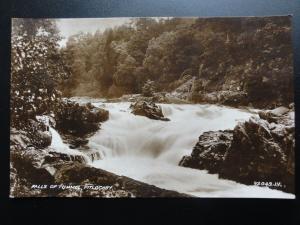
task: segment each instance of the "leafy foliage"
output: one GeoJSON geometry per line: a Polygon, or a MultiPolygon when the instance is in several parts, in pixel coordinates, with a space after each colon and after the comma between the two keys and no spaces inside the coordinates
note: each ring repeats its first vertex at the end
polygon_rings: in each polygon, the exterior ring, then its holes
{"type": "Polygon", "coordinates": [[[56,88],[62,80],[67,78],[68,74],[61,59],[58,47],[58,42],[60,38],[55,22],[53,20],[15,19],[12,26],[11,65],[11,118],[12,126],[19,127],[30,118],[35,120],[35,115],[39,115],[50,111],[56,103],[60,95],[56,88]]]}
{"type": "Polygon", "coordinates": [[[194,18],[169,18],[161,19],[143,18],[133,19],[130,23],[108,29],[103,32],[98,31],[94,34],[86,33],[79,33],[69,38],[65,47],[59,50],[58,43],[60,37],[54,20],[45,19],[41,20],[33,19],[19,19],[13,20],[12,46],[12,80],[11,97],[12,122],[29,117],[49,111],[59,96],[57,89],[61,89],[65,96],[83,95],[99,97],[117,97],[124,94],[137,93],[144,93],[148,85],[146,81],[150,80],[157,91],[172,91],[185,82],[187,78],[193,78],[192,96],[195,100],[202,92],[224,91],[241,91],[247,94],[248,102],[257,103],[275,102],[275,104],[289,104],[293,99],[293,91],[292,87],[293,75],[291,33],[291,23],[288,17],[264,18],[212,18],[208,19],[194,18]]]}
{"type": "Polygon", "coordinates": [[[292,63],[291,26],[289,17],[273,17],[271,18],[213,18],[209,19],[183,18],[173,18],[156,20],[149,18],[132,19],[132,23],[101,32],[97,32],[93,35],[89,34],[80,34],[70,39],[64,51],[68,60],[72,75],[66,84],[65,94],[75,95],[117,96],[130,93],[142,93],[143,87],[148,79],[153,80],[159,91],[170,91],[177,87],[186,75],[197,78],[196,82],[204,84],[198,90],[206,91],[221,90],[239,90],[248,92],[249,101],[260,101],[262,95],[277,100],[291,102],[293,94],[291,89],[292,83],[292,63]]]}

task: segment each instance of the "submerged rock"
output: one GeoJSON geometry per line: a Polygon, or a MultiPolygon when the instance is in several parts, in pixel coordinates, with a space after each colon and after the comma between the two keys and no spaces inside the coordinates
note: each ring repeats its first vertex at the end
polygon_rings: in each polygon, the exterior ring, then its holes
{"type": "Polygon", "coordinates": [[[256,182],[280,182],[281,185],[270,187],[294,193],[294,172],[295,168],[294,163],[295,158],[294,153],[295,144],[294,129],[294,120],[290,116],[291,112],[277,109],[275,112],[282,111],[277,116],[276,123],[267,121],[270,115],[275,116],[274,111],[270,114],[266,113],[260,113],[261,118],[253,117],[248,121],[238,124],[233,131],[216,131],[206,132],[201,135],[190,156],[186,156],[180,161],[179,165],[203,170],[207,170],[211,173],[218,173],[221,178],[229,179],[246,184],[252,185],[256,182]]]}
{"type": "Polygon", "coordinates": [[[132,113],[135,115],[138,115],[147,117],[151,119],[167,121],[169,121],[169,119],[164,117],[161,107],[157,105],[154,102],[138,101],[137,102],[130,105],[130,109],[132,109],[132,113]]]}

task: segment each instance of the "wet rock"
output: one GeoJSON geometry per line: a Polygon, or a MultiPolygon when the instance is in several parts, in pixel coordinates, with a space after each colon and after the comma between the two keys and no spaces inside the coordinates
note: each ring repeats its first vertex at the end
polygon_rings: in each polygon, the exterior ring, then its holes
{"type": "Polygon", "coordinates": [[[74,149],[85,146],[88,144],[88,139],[83,138],[79,137],[76,137],[76,138],[70,140],[70,145],[69,147],[73,149],[74,149]]]}
{"type": "Polygon", "coordinates": [[[140,182],[124,176],[119,176],[101,169],[95,168],[85,165],[78,163],[69,163],[63,165],[60,170],[56,173],[55,178],[55,182],[60,183],[87,184],[100,185],[104,187],[110,187],[106,190],[94,191],[85,189],[82,194],[82,196],[107,197],[190,197],[185,194],[181,194],[175,191],[171,191],[159,188],[155,186],[140,182]]]}
{"type": "Polygon", "coordinates": [[[138,101],[137,102],[130,105],[130,109],[131,109],[133,114],[147,117],[151,119],[167,121],[169,121],[169,119],[164,117],[161,107],[157,105],[154,102],[138,101]]]}
{"type": "Polygon", "coordinates": [[[199,138],[198,142],[194,147],[191,156],[184,156],[179,163],[180,166],[195,168],[196,169],[207,170],[211,173],[217,173],[222,170],[223,163],[225,159],[225,156],[231,144],[233,133],[233,131],[229,130],[223,131],[214,131],[204,132],[199,138]]]}
{"type": "Polygon", "coordinates": [[[49,164],[49,165],[53,163],[73,162],[86,163],[86,160],[84,156],[83,155],[67,154],[58,152],[50,151],[49,151],[47,155],[44,158],[43,164],[49,164]]]}
{"type": "Polygon", "coordinates": [[[202,134],[192,152],[191,156],[185,156],[180,162],[181,166],[189,167],[203,170],[207,170],[211,173],[218,173],[221,178],[230,179],[244,184],[253,185],[255,181],[266,182],[281,182],[281,186],[271,187],[294,193],[294,173],[295,169],[294,160],[295,139],[294,135],[294,120],[290,117],[286,117],[292,113],[282,109],[260,115],[263,118],[252,117],[248,121],[238,124],[233,131],[218,131],[206,132],[202,134]],[[269,120],[276,115],[276,122],[269,120]]]}
{"type": "MultiPolygon", "coordinates": [[[[233,179],[246,184],[252,184],[256,181],[271,182],[282,182],[283,187],[280,188],[285,191],[294,192],[294,187],[293,182],[294,174],[289,172],[288,165],[288,158],[291,157],[291,152],[294,151],[294,142],[293,138],[286,140],[284,139],[288,137],[288,135],[279,139],[278,135],[271,131],[269,124],[267,121],[256,118],[251,118],[250,120],[242,124],[237,125],[234,131],[233,138],[230,149],[229,149],[224,162],[224,168],[220,172],[220,176],[229,179],[233,179]]],[[[285,128],[282,126],[280,129],[284,132],[285,128]]]]}
{"type": "MultiPolygon", "coordinates": [[[[33,146],[30,139],[25,132],[12,129],[11,134],[11,161],[10,165],[11,171],[10,177],[11,181],[10,197],[49,197],[53,196],[58,197],[191,197],[188,195],[163,189],[141,182],[123,176],[119,176],[101,169],[96,168],[86,165],[86,158],[82,155],[73,155],[54,151],[50,148],[39,149],[33,146]],[[50,185],[63,186],[55,189],[46,188],[50,185]],[[30,188],[33,186],[40,186],[44,188],[30,188]],[[68,189],[73,186],[79,189],[68,189]]],[[[87,157],[92,161],[102,158],[99,152],[94,152],[90,149],[85,152],[87,157]]]]}
{"type": "Polygon", "coordinates": [[[94,162],[94,161],[102,159],[102,157],[100,153],[98,152],[100,151],[91,151],[84,153],[87,154],[91,161],[94,162]]]}
{"type": "Polygon", "coordinates": [[[80,104],[70,101],[65,101],[60,108],[56,111],[55,115],[56,123],[56,128],[61,132],[67,134],[71,134],[71,135],[83,137],[84,135],[88,135],[96,131],[100,128],[100,122],[104,122],[104,121],[108,120],[109,115],[109,111],[99,108],[95,107],[89,103],[82,105],[78,105],[80,104]]]}
{"type": "Polygon", "coordinates": [[[13,168],[15,168],[19,177],[23,179],[26,179],[27,182],[34,184],[49,184],[54,182],[53,176],[50,174],[48,170],[42,167],[43,162],[44,158],[47,154],[45,151],[35,149],[34,147],[29,147],[22,151],[11,151],[10,158],[11,161],[13,165],[13,168]]]}

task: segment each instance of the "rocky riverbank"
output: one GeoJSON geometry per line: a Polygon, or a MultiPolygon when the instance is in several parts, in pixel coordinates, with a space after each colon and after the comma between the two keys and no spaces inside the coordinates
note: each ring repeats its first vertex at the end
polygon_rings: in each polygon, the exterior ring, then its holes
{"type": "Polygon", "coordinates": [[[248,106],[263,109],[273,109],[280,106],[288,107],[288,104],[293,100],[292,95],[290,90],[286,90],[283,94],[282,89],[285,84],[277,83],[278,87],[273,87],[270,79],[264,77],[259,82],[261,86],[252,83],[258,81],[248,81],[247,86],[241,77],[237,77],[236,79],[228,78],[228,80],[222,80],[217,82],[213,80],[202,79],[188,75],[183,77],[180,85],[171,92],[166,95],[168,99],[180,99],[180,100],[192,103],[202,103],[226,105],[234,107],[248,106]]]}
{"type": "Polygon", "coordinates": [[[84,158],[79,155],[72,155],[54,152],[50,148],[44,149],[27,148],[25,151],[12,151],[11,156],[11,197],[49,197],[53,196],[64,197],[188,197],[188,195],[178,193],[178,192],[166,190],[131,179],[123,176],[119,176],[101,169],[91,167],[86,164],[84,158]],[[55,185],[62,188],[48,188],[55,185]],[[79,188],[73,189],[69,189],[70,186],[79,188]]]}
{"type": "Polygon", "coordinates": [[[259,112],[259,117],[253,117],[248,121],[238,124],[233,130],[215,131],[204,132],[200,137],[192,152],[191,156],[184,156],[178,165],[207,171],[214,174],[219,174],[219,177],[236,181],[245,184],[252,185],[256,182],[267,184],[271,188],[279,189],[287,192],[294,193],[294,183],[295,167],[294,163],[295,157],[295,138],[294,109],[292,104],[290,108],[280,107],[273,110],[267,110],[259,112]]]}
{"type": "Polygon", "coordinates": [[[73,197],[189,197],[187,195],[176,192],[163,189],[134,180],[123,176],[119,176],[101,169],[94,168],[87,165],[87,160],[99,159],[100,156],[92,152],[89,154],[83,154],[77,150],[89,151],[83,147],[87,145],[87,138],[100,128],[101,123],[107,120],[109,116],[108,111],[94,107],[90,104],[86,104],[80,105],[77,103],[69,101],[63,101],[59,109],[53,117],[45,116],[39,117],[35,120],[30,120],[23,130],[11,129],[10,151],[11,183],[10,197],[48,197],[52,196],[73,197]],[[52,135],[50,125],[54,127],[60,132],[62,136],[66,137],[65,141],[72,148],[77,148],[74,152],[79,154],[58,152],[52,148],[52,135]],[[48,188],[54,185],[62,188],[48,188]],[[79,187],[79,189],[70,189],[70,187],[79,187]],[[98,189],[94,189],[95,185],[98,189]]]}

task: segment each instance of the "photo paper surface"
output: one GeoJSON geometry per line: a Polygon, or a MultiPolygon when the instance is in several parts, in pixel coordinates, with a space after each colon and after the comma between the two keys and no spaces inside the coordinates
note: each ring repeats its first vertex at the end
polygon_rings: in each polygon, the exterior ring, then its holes
{"type": "Polygon", "coordinates": [[[11,54],[10,143],[10,197],[98,197],[102,198],[167,197],[278,198],[295,199],[295,135],[293,69],[293,58],[291,16],[274,16],[270,17],[201,18],[194,17],[90,18],[58,19],[32,19],[12,18],[11,54]]]}

